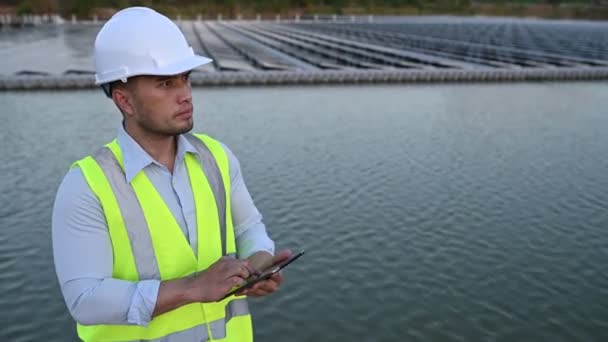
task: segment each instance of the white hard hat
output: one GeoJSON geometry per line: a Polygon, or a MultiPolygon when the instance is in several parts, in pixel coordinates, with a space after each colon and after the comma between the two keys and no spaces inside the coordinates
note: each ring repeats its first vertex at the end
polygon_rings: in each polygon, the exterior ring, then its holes
{"type": "Polygon", "coordinates": [[[97,35],[95,42],[96,85],[100,85],[119,80],[126,82],[127,78],[138,75],[177,75],[213,61],[211,59],[195,54],[193,50],[176,24],[165,16],[149,8],[143,7],[130,7],[116,13],[111,19],[106,22],[97,35]]]}

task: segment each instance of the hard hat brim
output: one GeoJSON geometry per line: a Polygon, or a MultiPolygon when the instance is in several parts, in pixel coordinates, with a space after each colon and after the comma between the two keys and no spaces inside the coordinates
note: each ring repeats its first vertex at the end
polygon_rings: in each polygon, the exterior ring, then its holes
{"type": "MultiPolygon", "coordinates": [[[[131,74],[126,77],[127,78],[137,76],[147,75],[154,76],[168,76],[177,75],[194,69],[214,61],[211,59],[203,56],[197,55],[192,56],[178,62],[165,65],[161,67],[156,68],[152,71],[153,70],[141,70],[135,71],[131,74]]],[[[98,85],[110,83],[121,79],[117,79],[101,80],[96,80],[95,84],[98,85]]]]}

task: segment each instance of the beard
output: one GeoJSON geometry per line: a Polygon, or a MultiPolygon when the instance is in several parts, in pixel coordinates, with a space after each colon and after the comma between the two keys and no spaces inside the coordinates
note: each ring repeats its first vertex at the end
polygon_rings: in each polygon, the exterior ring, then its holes
{"type": "Polygon", "coordinates": [[[175,136],[183,134],[190,132],[193,128],[193,121],[191,117],[187,122],[183,122],[183,121],[178,124],[159,124],[150,120],[140,120],[139,123],[140,127],[144,130],[155,135],[166,136],[175,136]]]}
{"type": "MultiPolygon", "coordinates": [[[[138,126],[143,130],[154,135],[172,137],[190,132],[193,128],[193,117],[191,117],[187,120],[180,119],[172,116],[165,120],[155,120],[153,115],[141,115],[136,118],[138,126]]],[[[139,105],[137,109],[139,113],[153,113],[153,110],[149,110],[144,106],[139,105]]]]}

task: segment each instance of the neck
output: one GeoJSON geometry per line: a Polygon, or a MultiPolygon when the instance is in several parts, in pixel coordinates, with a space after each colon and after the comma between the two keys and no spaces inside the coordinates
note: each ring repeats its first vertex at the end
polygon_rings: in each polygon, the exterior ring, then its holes
{"type": "Polygon", "coordinates": [[[154,160],[163,165],[172,173],[177,149],[177,136],[164,135],[150,132],[142,129],[136,125],[130,125],[125,122],[124,125],[125,130],[154,160]]]}

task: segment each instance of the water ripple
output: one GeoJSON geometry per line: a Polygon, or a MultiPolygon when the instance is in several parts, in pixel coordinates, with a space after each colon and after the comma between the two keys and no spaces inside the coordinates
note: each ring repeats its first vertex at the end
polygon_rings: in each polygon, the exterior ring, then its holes
{"type": "MultiPolygon", "coordinates": [[[[608,107],[607,85],[598,83],[554,84],[543,83],[514,85],[327,87],[196,89],[195,102],[197,127],[223,140],[239,157],[247,185],[278,248],[307,249],[307,255],[284,271],[285,284],[273,297],[251,300],[257,339],[270,341],[401,341],[535,341],[608,340],[608,274],[604,271],[608,258],[606,226],[608,202],[608,159],[606,155],[608,118],[597,109],[608,107]],[[518,98],[506,106],[504,100],[518,98]]],[[[58,290],[50,248],[50,216],[55,190],[70,163],[113,137],[117,123],[113,105],[97,92],[78,92],[78,97],[70,93],[0,93],[0,107],[21,117],[5,116],[0,135],[10,146],[2,156],[0,205],[0,270],[3,294],[0,306],[15,309],[0,313],[3,324],[0,339],[14,341],[47,340],[76,340],[74,327],[58,290]]]]}

